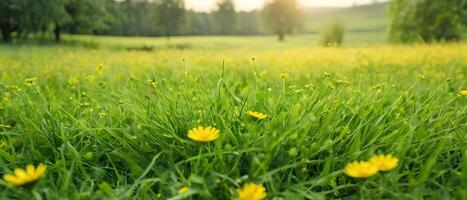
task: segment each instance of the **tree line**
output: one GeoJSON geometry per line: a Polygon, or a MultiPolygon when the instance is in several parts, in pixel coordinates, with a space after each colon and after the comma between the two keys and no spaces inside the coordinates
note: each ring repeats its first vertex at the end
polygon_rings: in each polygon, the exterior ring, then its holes
{"type": "Polygon", "coordinates": [[[279,35],[279,39],[283,39],[284,35],[293,31],[299,20],[300,10],[296,0],[272,0],[265,6],[264,11],[257,10],[248,12],[236,12],[233,0],[219,0],[214,11],[209,13],[186,10],[184,0],[0,0],[0,25],[3,41],[11,42],[13,34],[17,37],[26,37],[32,34],[48,35],[53,34],[56,41],[61,41],[61,33],[80,34],[113,35],[132,36],[165,36],[169,38],[173,35],[243,35],[266,34],[271,30],[279,35]]]}
{"type": "MultiPolygon", "coordinates": [[[[136,36],[164,36],[168,38],[174,35],[237,35],[276,34],[279,40],[283,40],[285,36],[299,30],[303,21],[303,12],[297,0],[267,0],[263,9],[247,12],[236,12],[233,0],[218,0],[215,9],[211,12],[197,12],[186,9],[184,0],[0,0],[0,25],[3,41],[11,42],[13,37],[26,38],[32,35],[53,35],[56,41],[60,41],[62,33],[81,34],[136,36]]],[[[389,28],[390,38],[394,41],[404,42],[421,41],[426,42],[459,40],[466,30],[467,20],[467,0],[393,0],[390,4],[389,14],[390,24],[389,28]]]]}
{"type": "Polygon", "coordinates": [[[467,0],[393,0],[389,6],[390,24],[389,31],[391,40],[404,43],[415,42],[455,41],[461,40],[463,33],[467,33],[467,0]]]}

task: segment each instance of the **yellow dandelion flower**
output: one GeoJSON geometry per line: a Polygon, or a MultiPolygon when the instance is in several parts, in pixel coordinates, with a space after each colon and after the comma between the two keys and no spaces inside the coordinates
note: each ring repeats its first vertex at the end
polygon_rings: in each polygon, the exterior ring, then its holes
{"type": "Polygon", "coordinates": [[[32,86],[37,79],[36,77],[31,77],[33,78],[29,78],[25,79],[24,83],[28,86],[32,86]]]}
{"type": "Polygon", "coordinates": [[[96,77],[95,75],[90,75],[86,77],[86,81],[87,79],[90,83],[91,82],[95,81],[96,77]]]}
{"type": "Polygon", "coordinates": [[[425,75],[422,74],[418,74],[418,78],[422,80],[426,80],[427,79],[425,75]]]}
{"type": "Polygon", "coordinates": [[[247,111],[247,114],[251,116],[260,120],[261,120],[265,119],[269,116],[263,113],[251,111],[247,111]]]}
{"type": "Polygon", "coordinates": [[[97,66],[95,70],[97,72],[95,73],[101,76],[103,75],[103,65],[101,64],[97,66]]]}
{"type": "Polygon", "coordinates": [[[463,90],[458,93],[462,96],[467,96],[467,90],[463,90]]]}
{"type": "Polygon", "coordinates": [[[46,166],[45,165],[41,163],[36,168],[31,164],[27,165],[26,169],[16,168],[14,171],[14,173],[6,174],[3,176],[4,180],[14,186],[20,186],[35,182],[36,181],[44,174],[46,170],[46,166]]]}
{"type": "Polygon", "coordinates": [[[157,85],[155,80],[147,80],[147,83],[154,88],[157,88],[157,85]]]}
{"type": "Polygon", "coordinates": [[[71,85],[75,85],[79,83],[79,81],[77,77],[70,77],[68,80],[68,84],[71,85]]]}
{"type": "Polygon", "coordinates": [[[356,162],[349,163],[345,168],[345,174],[346,174],[351,177],[358,178],[366,178],[371,176],[377,173],[378,172],[378,168],[375,166],[374,166],[368,162],[364,161],[354,161],[356,162]]]}
{"type": "Polygon", "coordinates": [[[216,140],[219,136],[219,130],[215,128],[210,126],[205,128],[201,126],[199,126],[199,127],[191,129],[188,133],[188,137],[193,140],[199,142],[203,142],[205,143],[210,142],[216,140]]]}
{"type": "Polygon", "coordinates": [[[189,191],[189,187],[185,186],[185,187],[180,188],[177,193],[180,194],[181,194],[185,193],[189,191]]]}
{"type": "Polygon", "coordinates": [[[393,155],[376,155],[372,157],[371,157],[369,161],[370,164],[378,168],[379,171],[388,171],[398,166],[398,160],[397,158],[392,156],[393,155]]]}
{"type": "Polygon", "coordinates": [[[284,79],[289,77],[289,73],[285,72],[281,73],[280,77],[281,75],[281,79],[282,77],[284,79]]]}
{"type": "Polygon", "coordinates": [[[236,200],[261,200],[265,199],[267,195],[266,190],[261,184],[249,183],[247,184],[246,184],[241,188],[237,189],[238,196],[237,196],[236,200]]]}

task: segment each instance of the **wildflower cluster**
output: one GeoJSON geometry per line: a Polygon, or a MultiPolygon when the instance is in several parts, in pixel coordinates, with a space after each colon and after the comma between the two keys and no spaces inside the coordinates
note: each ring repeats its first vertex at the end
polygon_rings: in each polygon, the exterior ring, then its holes
{"type": "Polygon", "coordinates": [[[355,161],[347,165],[344,170],[347,175],[351,177],[358,178],[366,178],[374,175],[379,171],[388,171],[397,167],[398,163],[398,159],[394,157],[391,155],[376,155],[372,157],[371,157],[369,161],[355,161]]]}

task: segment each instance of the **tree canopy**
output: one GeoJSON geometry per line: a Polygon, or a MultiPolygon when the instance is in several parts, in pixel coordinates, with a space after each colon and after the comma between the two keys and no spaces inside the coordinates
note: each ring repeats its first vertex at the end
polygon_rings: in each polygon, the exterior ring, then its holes
{"type": "Polygon", "coordinates": [[[214,15],[217,23],[218,31],[219,34],[229,34],[234,33],[236,29],[237,15],[233,1],[234,0],[219,0],[217,4],[217,8],[214,15]]]}
{"type": "Polygon", "coordinates": [[[180,25],[183,21],[184,20],[185,8],[184,0],[159,0],[157,14],[158,12],[157,19],[158,23],[163,31],[165,36],[169,39],[171,35],[177,33],[180,27],[180,25]]]}
{"type": "Polygon", "coordinates": [[[410,1],[402,0],[394,0],[390,6],[390,17],[391,21],[390,26],[390,36],[393,41],[399,41],[404,43],[418,41],[426,42],[441,41],[450,41],[461,39],[463,27],[466,25],[466,10],[462,9],[466,7],[467,1],[463,0],[445,0],[441,1],[437,0],[414,0],[410,1]]]}
{"type": "MultiPolygon", "coordinates": [[[[233,0],[217,0],[217,5],[213,12],[198,12],[191,10],[186,10],[184,0],[0,0],[0,28],[4,42],[11,42],[13,38],[26,38],[30,36],[51,37],[60,42],[62,33],[81,34],[138,36],[165,36],[169,38],[174,35],[206,35],[225,34],[240,35],[265,34],[272,33],[277,35],[279,40],[284,40],[286,35],[300,30],[303,15],[302,10],[297,0],[267,0],[263,10],[246,11],[236,12],[233,0]]],[[[455,41],[460,39],[463,33],[467,31],[467,0],[393,0],[390,4],[390,38],[394,41],[408,42],[419,41],[427,42],[446,41],[455,41]]]]}
{"type": "Polygon", "coordinates": [[[266,26],[276,34],[277,34],[280,41],[284,40],[285,35],[292,33],[294,29],[298,27],[302,17],[302,12],[297,0],[271,0],[267,2],[263,11],[265,20],[266,26]]]}
{"type": "Polygon", "coordinates": [[[261,34],[266,33],[262,28],[262,24],[259,19],[261,14],[257,11],[236,12],[232,0],[219,0],[215,11],[209,13],[186,10],[184,0],[62,0],[0,0],[0,27],[4,41],[11,43],[13,36],[22,36],[26,37],[31,34],[41,33],[47,37],[51,35],[59,42],[62,33],[81,34],[140,36],[157,36],[188,35],[238,34],[261,34]]]}

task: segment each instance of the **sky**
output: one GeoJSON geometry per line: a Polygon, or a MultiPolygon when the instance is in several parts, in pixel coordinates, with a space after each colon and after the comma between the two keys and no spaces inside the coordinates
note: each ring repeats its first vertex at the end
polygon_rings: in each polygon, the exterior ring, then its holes
{"type": "MultiPolygon", "coordinates": [[[[308,7],[331,6],[336,6],[341,7],[350,6],[355,3],[360,4],[365,4],[375,1],[373,0],[299,0],[301,4],[308,7]]],[[[217,0],[185,0],[187,8],[197,11],[209,11],[215,8],[215,3],[216,5],[217,0]]],[[[248,11],[256,9],[261,8],[265,0],[234,0],[235,4],[237,10],[244,11],[248,11]]],[[[387,1],[385,0],[378,0],[381,1],[387,1]]]]}

